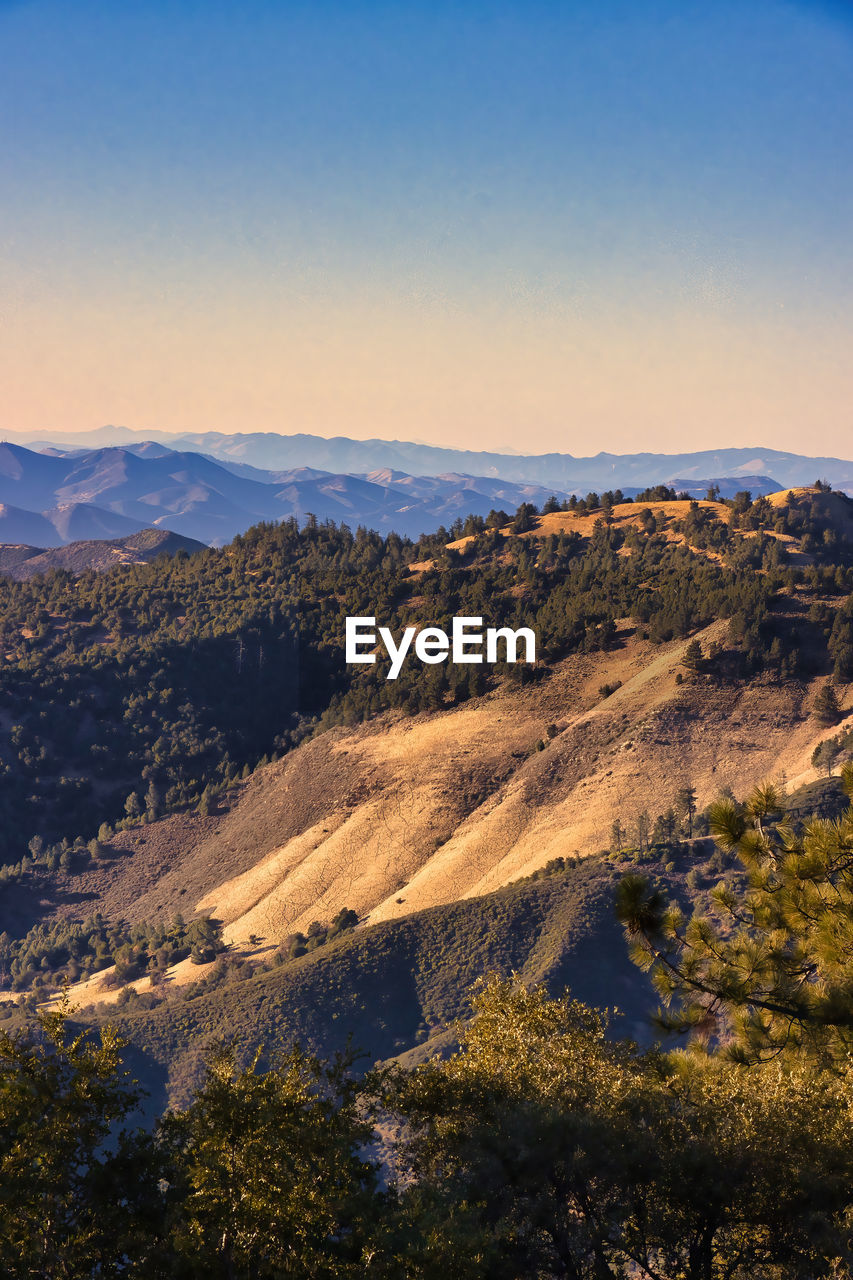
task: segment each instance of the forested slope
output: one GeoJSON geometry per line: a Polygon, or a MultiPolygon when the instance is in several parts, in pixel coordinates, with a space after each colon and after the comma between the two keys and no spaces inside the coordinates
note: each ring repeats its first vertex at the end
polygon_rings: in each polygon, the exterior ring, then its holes
{"type": "Polygon", "coordinates": [[[542,679],[552,662],[571,653],[606,651],[615,643],[617,619],[627,619],[654,644],[689,634],[719,618],[730,622],[728,643],[714,668],[725,678],[742,678],[763,669],[787,675],[853,672],[853,606],[843,603],[853,584],[849,544],[801,499],[781,512],[768,502],[717,504],[715,513],[690,503],[638,504],[635,522],[612,521],[612,501],[592,494],[551,531],[533,510],[523,506],[513,521],[497,512],[489,529],[470,521],[471,540],[460,552],[446,547],[447,538],[465,526],[413,543],[333,526],[260,526],[226,548],[76,577],[60,571],[22,583],[0,580],[0,651],[4,656],[0,700],[0,862],[16,863],[34,834],[47,841],[94,836],[100,824],[178,808],[227,785],[266,756],[279,754],[319,726],[356,723],[390,707],[414,713],[453,706],[483,692],[492,678],[542,679]],[[479,667],[405,665],[399,680],[386,681],[387,664],[349,669],[344,662],[343,629],[347,614],[372,614],[390,626],[448,623],[453,614],[480,615],[493,624],[534,627],[539,637],[539,664],[486,675],[479,667]],[[777,528],[798,526],[798,545],[810,546],[806,561],[794,564],[777,528]],[[504,537],[501,524],[522,536],[504,537]]]}

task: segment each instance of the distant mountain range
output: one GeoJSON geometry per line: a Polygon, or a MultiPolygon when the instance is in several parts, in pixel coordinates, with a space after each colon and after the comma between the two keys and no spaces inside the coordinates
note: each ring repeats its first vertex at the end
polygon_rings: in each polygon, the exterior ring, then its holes
{"type": "MultiPolygon", "coordinates": [[[[415,537],[473,514],[486,516],[493,507],[513,512],[524,501],[540,505],[552,494],[562,501],[572,493],[619,488],[630,497],[649,485],[665,484],[699,498],[713,485],[726,497],[746,488],[755,496],[821,477],[853,492],[853,463],[733,449],[717,454],[600,456],[596,459],[574,459],[565,454],[527,457],[442,450],[420,445],[280,436],[210,436],[181,438],[195,442],[195,448],[172,449],[160,441],[132,439],[130,444],[77,448],[76,437],[67,438],[64,446],[46,442],[37,450],[12,443],[0,444],[0,543],[47,549],[83,541],[122,539],[154,526],[211,545],[221,545],[259,521],[315,517],[415,537]],[[387,461],[405,454],[416,468],[445,461],[476,463],[482,470],[405,471],[387,461]],[[299,466],[263,470],[248,458],[297,457],[299,466]],[[309,460],[318,458],[341,465],[339,470],[321,469],[309,460]],[[498,465],[510,474],[494,474],[498,465]]],[[[103,431],[130,435],[117,428],[103,431]]]]}
{"type": "Polygon", "coordinates": [[[759,475],[775,477],[781,487],[810,484],[819,478],[828,480],[834,487],[853,491],[853,461],[827,457],[809,456],[760,447],[735,448],[675,454],[640,453],[621,455],[603,452],[591,457],[576,457],[567,452],[530,455],[450,449],[403,441],[357,440],[341,437],[328,439],[306,434],[200,432],[175,436],[160,432],[141,434],[122,427],[107,426],[91,432],[55,436],[38,440],[20,434],[19,441],[43,448],[52,443],[64,448],[138,444],[143,438],[179,451],[198,451],[215,458],[273,471],[309,467],[328,472],[364,475],[385,468],[415,476],[435,476],[452,473],[554,487],[566,492],[595,490],[643,488],[678,477],[696,482],[703,476],[734,478],[759,475]]]}
{"type": "Polygon", "coordinates": [[[494,506],[512,511],[525,501],[541,504],[552,491],[551,487],[455,474],[434,477],[414,476],[384,468],[366,475],[334,474],[307,467],[272,472],[237,463],[219,461],[198,453],[173,451],[150,441],[130,446],[64,451],[54,447],[39,453],[15,444],[0,444],[0,543],[50,548],[84,540],[121,538],[153,526],[219,546],[259,521],[295,517],[303,523],[307,515],[416,537],[472,513],[486,515],[494,506]]]}

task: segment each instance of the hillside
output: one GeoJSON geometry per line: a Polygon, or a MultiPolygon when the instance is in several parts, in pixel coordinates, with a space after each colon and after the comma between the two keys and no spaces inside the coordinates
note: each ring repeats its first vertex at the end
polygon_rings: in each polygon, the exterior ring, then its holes
{"type": "MultiPolygon", "coordinates": [[[[679,787],[692,782],[702,807],[727,785],[742,789],[767,776],[807,774],[816,732],[806,717],[807,689],[756,683],[743,689],[675,685],[685,643],[662,646],[662,652],[628,639],[619,653],[569,659],[557,667],[550,681],[531,689],[491,695],[465,707],[420,721],[375,724],[355,732],[335,731],[333,740],[308,745],[269,771],[262,798],[246,796],[220,828],[225,845],[247,828],[257,835],[271,821],[270,849],[252,868],[204,895],[196,906],[226,922],[225,938],[238,940],[254,933],[275,938],[348,906],[374,921],[493,890],[559,856],[585,855],[607,846],[614,817],[631,823],[642,810],[666,811],[679,787]],[[623,682],[611,698],[601,699],[600,686],[623,682]]],[[[717,623],[697,636],[706,646],[723,632],[717,623]]],[[[216,846],[207,848],[204,860],[217,862],[216,846]]]]}
{"type": "MultiPolygon", "coordinates": [[[[68,837],[149,807],[153,816],[197,802],[204,789],[230,787],[270,748],[304,742],[271,768],[282,773],[281,802],[265,794],[252,817],[232,817],[251,859],[220,878],[234,882],[208,905],[233,927],[244,917],[300,918],[318,896],[310,887],[317,864],[346,862],[358,900],[337,902],[365,913],[395,914],[398,895],[424,905],[495,886],[524,871],[533,857],[602,847],[616,796],[628,822],[645,800],[664,809],[679,786],[692,781],[705,804],[715,788],[774,772],[801,775],[814,744],[803,720],[833,659],[843,706],[852,674],[849,611],[837,604],[851,570],[832,566],[831,555],[850,557],[843,529],[831,547],[821,534],[824,506],[836,512],[839,530],[853,504],[835,494],[804,495],[819,513],[762,499],[741,511],[721,504],[657,501],[612,506],[608,517],[584,504],[476,534],[446,546],[429,539],[408,547],[320,528],[272,528],[221,552],[119,568],[71,586],[22,583],[8,589],[0,616],[6,638],[6,715],[0,733],[17,764],[3,802],[14,824],[45,822],[61,792],[68,837]],[[423,668],[409,660],[394,682],[382,666],[346,668],[342,651],[342,616],[381,608],[390,626],[438,621],[455,612],[489,611],[507,624],[535,626],[541,653],[534,669],[423,668]],[[406,862],[383,869],[382,833],[407,845],[406,862]],[[708,656],[699,671],[685,662],[691,640],[708,656]]],[[[231,867],[223,849],[211,849],[211,866],[231,867]]],[[[234,813],[251,813],[245,798],[234,813]]]]}
{"type": "MultiPolygon", "coordinates": [[[[526,983],[542,983],[554,994],[569,988],[577,998],[596,1006],[618,1009],[614,1031],[646,1043],[654,1036],[648,1019],[657,1002],[645,978],[629,961],[628,949],[612,909],[618,877],[637,861],[685,905],[707,906],[706,891],[717,882],[722,867],[709,840],[697,840],[658,855],[575,859],[493,892],[343,933],[325,946],[289,960],[286,948],[232,946],[216,964],[181,965],[153,990],[147,979],[109,992],[109,1004],[86,1004],[92,993],[82,987],[73,993],[86,1018],[115,1024],[129,1042],[132,1068],[152,1095],[147,1106],[155,1113],[168,1101],[182,1104],[200,1079],[205,1053],[227,1039],[246,1057],[260,1044],[270,1052],[295,1040],[326,1057],[352,1044],[361,1052],[360,1066],[391,1056],[410,1065],[453,1045],[452,1021],[468,1014],[470,993],[480,976],[516,973],[526,983]],[[144,994],[126,998],[134,988],[144,994]]],[[[802,789],[792,800],[792,813],[802,819],[816,809],[830,817],[837,814],[841,796],[826,781],[802,789]]]]}
{"type": "MultiPolygon", "coordinates": [[[[693,785],[700,810],[726,786],[739,793],[768,776],[798,787],[819,777],[810,762],[815,746],[830,734],[853,729],[850,711],[838,725],[822,729],[809,714],[816,685],[761,679],[725,688],[710,680],[675,683],[683,668],[684,642],[655,647],[629,636],[615,653],[566,659],[543,684],[521,689],[506,686],[461,708],[404,719],[394,712],[358,729],[334,729],[252,775],[217,812],[207,817],[179,814],[121,832],[110,841],[108,861],[88,870],[53,876],[53,891],[38,890],[38,899],[54,918],[77,919],[101,910],[108,918],[141,922],[208,914],[221,922],[232,963],[262,964],[292,934],[329,921],[343,908],[355,910],[364,926],[400,922],[420,913],[504,891],[557,858],[591,860],[610,843],[612,822],[617,818],[632,832],[641,813],[667,813],[680,787],[693,785]],[[623,684],[606,699],[597,691],[603,676],[623,684]]],[[[402,1021],[389,1021],[385,1039],[372,1022],[345,1023],[377,1057],[397,1050],[388,1044],[408,1037],[411,1007],[402,1021]]],[[[106,1000],[112,1012],[122,988],[102,988],[108,969],[71,991],[84,1007],[106,1000]]],[[[182,961],[171,969],[157,995],[179,990],[216,968],[182,961]]],[[[4,928],[17,927],[9,914],[18,903],[17,931],[25,931],[37,907],[19,894],[7,897],[4,928]]],[[[474,976],[492,966],[492,951],[479,943],[469,954],[474,976]]],[[[325,1016],[315,1012],[314,1020],[292,1022],[293,1034],[320,1036],[325,1016]]],[[[512,966],[536,947],[526,935],[517,938],[512,966]]],[[[233,1012],[246,1037],[257,1033],[258,1022],[233,1012]]],[[[186,1013],[163,1011],[156,1021],[186,1023],[186,1013]]],[[[721,631],[718,623],[698,634],[707,646],[721,631]]],[[[621,1005],[640,998],[636,991],[609,996],[621,1005]]],[[[259,977],[257,991],[274,989],[278,978],[259,977]]],[[[293,977],[283,977],[288,1008],[293,1003],[293,977]]],[[[596,954],[595,971],[619,958],[596,954]]],[[[132,985],[143,994],[153,989],[145,977],[132,985]]],[[[345,992],[363,980],[347,971],[345,992]]]]}
{"type": "Polygon", "coordinates": [[[89,571],[104,572],[117,565],[145,564],[161,555],[172,555],[180,550],[191,554],[204,548],[204,544],[163,529],[146,529],[123,538],[72,542],[62,547],[47,549],[33,546],[0,544],[0,572],[20,581],[60,568],[75,575],[89,571]]]}
{"type": "Polygon", "coordinates": [[[312,521],[260,525],[225,548],[82,574],[76,579],[34,576],[23,583],[0,579],[0,641],[6,664],[0,699],[0,752],[9,763],[0,830],[0,858],[18,860],[30,839],[91,838],[100,825],[178,809],[230,785],[265,757],[284,752],[318,730],[361,723],[393,708],[410,715],[459,706],[508,682],[539,684],[551,678],[554,664],[571,655],[615,652],[630,629],[655,647],[723,620],[729,627],[713,670],[725,684],[764,670],[810,678],[833,665],[844,679],[853,668],[849,615],[838,603],[853,578],[850,545],[831,541],[807,507],[777,511],[765,498],[726,505],[653,500],[603,509],[595,494],[539,517],[528,503],[515,516],[469,517],[460,530],[468,540],[448,546],[442,532],[412,542],[312,521]],[[392,681],[386,656],[370,667],[345,662],[344,618],[374,613],[397,635],[404,626],[446,623],[453,614],[534,630],[539,640],[534,666],[423,666],[411,658],[392,681]]]}
{"type": "MultiPolygon", "coordinates": [[[[328,920],[345,906],[372,923],[489,892],[531,873],[555,857],[588,856],[608,846],[614,818],[630,827],[642,811],[667,812],[679,788],[692,784],[701,809],[727,786],[741,793],[765,777],[784,778],[795,787],[818,777],[810,760],[818,741],[853,724],[852,688],[840,686],[846,717],[831,729],[819,726],[809,713],[820,683],[760,678],[726,685],[706,679],[679,683],[687,641],[654,646],[627,633],[611,653],[574,656],[555,666],[550,680],[525,688],[505,687],[458,708],[409,718],[393,712],[356,729],[333,729],[253,774],[218,815],[205,818],[180,815],[118,834],[111,845],[122,854],[109,866],[75,874],[73,911],[86,901],[113,915],[135,920],[163,918],[176,908],[221,919],[226,941],[244,944],[252,934],[273,943],[317,919],[328,920]],[[621,687],[604,699],[599,688],[620,681],[621,687]]],[[[722,624],[713,624],[695,637],[706,647],[725,633],[722,624]]]]}
{"type": "Polygon", "coordinates": [[[700,839],[702,811],[725,788],[739,795],[766,777],[813,790],[853,743],[853,570],[848,499],[817,488],[725,503],[680,501],[655,491],[630,504],[592,495],[541,515],[527,504],[451,542],[433,534],[414,543],[317,524],[262,526],[228,547],[92,573],[0,583],[6,662],[0,729],[4,753],[7,862],[0,916],[0,960],[7,995],[30,1002],[46,997],[66,975],[87,1017],[126,1017],[149,1072],[170,1074],[173,1092],[190,1079],[206,1036],[232,1031],[244,1045],[264,1035],[297,1035],[326,1052],[354,1033],[369,1055],[417,1054],[426,1031],[460,1012],[468,980],[496,966],[586,990],[596,973],[638,1025],[646,988],[619,986],[630,970],[610,912],[613,866],[601,856],[610,846],[652,864],[674,883],[709,853],[700,839]],[[537,662],[478,670],[405,663],[397,680],[387,680],[388,661],[354,669],[342,661],[343,618],[372,610],[398,630],[476,614],[537,631],[537,662]],[[838,709],[818,717],[830,673],[838,709]],[[35,830],[25,857],[15,833],[35,830]]]}
{"type": "Polygon", "coordinates": [[[603,1006],[618,1005],[625,1015],[618,1023],[621,1033],[648,1039],[647,1015],[653,1007],[652,994],[630,960],[612,908],[615,869],[594,860],[536,881],[517,884],[493,894],[348,933],[322,948],[251,977],[224,979],[206,991],[203,985],[153,1009],[109,1006],[105,1014],[129,1039],[134,1051],[134,1065],[161,1103],[163,1089],[177,1102],[197,1080],[204,1053],[213,1044],[232,1037],[245,1053],[258,1045],[286,1045],[295,1039],[326,1056],[344,1047],[349,1037],[364,1055],[362,1065],[401,1054],[424,1056],[445,1042],[441,1032],[453,1019],[467,1015],[469,991],[481,974],[518,972],[526,981],[542,982],[556,992],[569,985],[579,998],[603,1006]]]}

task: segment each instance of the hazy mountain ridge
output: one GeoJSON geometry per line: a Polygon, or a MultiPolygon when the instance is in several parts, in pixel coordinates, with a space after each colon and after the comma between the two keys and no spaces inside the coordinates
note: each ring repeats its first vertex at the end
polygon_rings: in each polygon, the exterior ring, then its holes
{"type": "Polygon", "coordinates": [[[524,500],[540,504],[554,491],[550,487],[452,473],[434,477],[416,477],[382,468],[368,475],[336,474],[303,466],[271,472],[227,460],[220,462],[202,453],[169,451],[156,443],[144,442],[130,446],[81,450],[36,452],[15,444],[0,444],[0,539],[5,543],[51,547],[82,539],[116,538],[155,526],[210,544],[222,544],[260,521],[296,518],[302,524],[308,515],[415,537],[473,513],[484,516],[496,505],[513,510],[524,500]]]}
{"type": "MultiPolygon", "coordinates": [[[[209,544],[221,545],[260,521],[296,518],[301,524],[309,515],[415,538],[470,515],[486,516],[492,508],[515,510],[523,501],[541,505],[551,495],[564,500],[569,494],[553,484],[452,470],[417,476],[385,464],[360,473],[322,470],[304,463],[280,470],[264,470],[228,455],[218,460],[208,453],[171,450],[155,441],[137,441],[128,446],[106,446],[90,450],[50,446],[40,453],[13,443],[0,444],[0,542],[49,548],[75,541],[120,538],[154,526],[209,544]]],[[[725,498],[746,487],[756,495],[778,490],[780,482],[765,475],[748,474],[741,477],[679,478],[674,486],[701,497],[714,484],[725,498]]],[[[637,486],[620,485],[628,497],[639,492],[637,486]]],[[[657,471],[655,484],[666,479],[657,471]]]]}
{"type": "MultiPolygon", "coordinates": [[[[329,471],[365,474],[386,467],[419,476],[455,472],[558,487],[564,491],[643,488],[680,477],[694,480],[707,476],[773,475],[782,487],[810,484],[820,477],[838,487],[853,490],[853,460],[803,455],[758,446],[667,454],[644,452],[622,455],[605,452],[592,456],[576,456],[566,451],[530,455],[446,448],[396,440],[355,440],[344,436],[325,438],[307,434],[198,432],[176,435],[146,430],[144,439],[270,470],[307,466],[329,471]]],[[[91,432],[43,437],[37,445],[139,444],[141,433],[110,425],[91,432]]],[[[21,435],[20,441],[35,439],[21,435]]]]}

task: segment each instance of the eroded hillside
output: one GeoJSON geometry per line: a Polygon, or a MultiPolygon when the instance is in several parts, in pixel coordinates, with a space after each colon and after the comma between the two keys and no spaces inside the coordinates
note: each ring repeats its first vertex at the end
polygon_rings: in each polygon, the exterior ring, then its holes
{"type": "MultiPolygon", "coordinates": [[[[207,818],[181,814],[119,835],[114,844],[124,852],[106,869],[77,876],[76,890],[109,913],[143,921],[176,911],[207,913],[223,921],[226,941],[246,946],[251,936],[270,944],[348,906],[370,923],[489,892],[529,874],[557,856],[587,855],[607,846],[614,817],[630,825],[641,811],[664,812],[681,786],[694,785],[701,808],[726,786],[740,793],[762,778],[777,777],[797,786],[817,776],[809,761],[817,741],[834,730],[821,728],[808,713],[820,684],[759,678],[745,684],[685,676],[686,640],[655,647],[627,632],[608,654],[577,655],[557,665],[549,679],[525,688],[508,686],[447,712],[407,717],[391,712],[364,726],[329,731],[253,775],[224,812],[207,818]],[[601,686],[621,684],[604,698],[601,686]]],[[[706,649],[723,636],[724,627],[717,622],[696,637],[706,649]]]]}
{"type": "MultiPolygon", "coordinates": [[[[677,642],[654,650],[646,643],[630,640],[612,655],[569,658],[544,685],[495,694],[448,713],[409,720],[398,718],[307,745],[282,764],[271,767],[225,820],[215,839],[227,841],[246,825],[257,831],[257,806],[266,809],[265,842],[277,840],[255,865],[204,894],[195,906],[227,922],[226,938],[236,941],[254,934],[276,938],[349,906],[373,922],[493,890],[537,869],[553,857],[590,853],[607,846],[611,822],[617,816],[630,823],[641,810],[666,811],[679,787],[692,783],[703,806],[727,785],[741,791],[768,775],[807,780],[818,728],[807,716],[810,690],[794,683],[755,682],[743,688],[676,684],[686,644],[677,642]],[[622,687],[603,699],[598,688],[619,681],[622,687]],[[279,827],[267,826],[274,812],[281,814],[279,827]]],[[[707,644],[720,636],[717,623],[699,637],[707,644]]]]}

